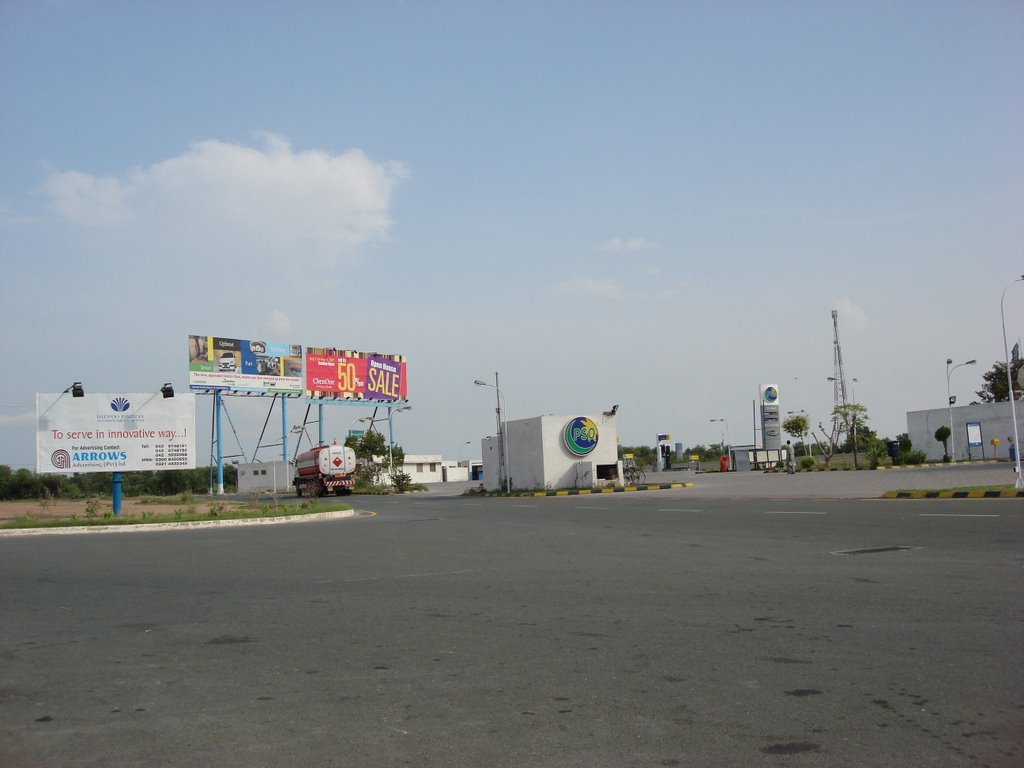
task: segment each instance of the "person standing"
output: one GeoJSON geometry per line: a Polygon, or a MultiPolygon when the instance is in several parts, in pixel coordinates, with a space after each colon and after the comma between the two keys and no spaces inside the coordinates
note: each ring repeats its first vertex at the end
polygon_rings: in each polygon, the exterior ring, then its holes
{"type": "Polygon", "coordinates": [[[787,440],[786,445],[786,461],[785,459],[786,471],[789,474],[795,474],[795,452],[793,446],[791,445],[791,441],[787,440]]]}

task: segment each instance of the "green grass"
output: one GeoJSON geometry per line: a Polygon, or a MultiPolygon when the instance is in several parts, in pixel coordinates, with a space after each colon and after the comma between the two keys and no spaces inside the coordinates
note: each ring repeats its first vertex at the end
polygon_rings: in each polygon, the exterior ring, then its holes
{"type": "Polygon", "coordinates": [[[350,510],[353,506],[332,500],[323,504],[307,501],[292,504],[232,505],[228,506],[218,503],[209,504],[205,511],[199,511],[194,503],[168,514],[156,515],[145,513],[136,517],[116,517],[110,512],[105,512],[102,517],[39,519],[29,516],[20,517],[0,524],[0,529],[24,529],[143,525],[157,523],[184,523],[215,520],[241,520],[308,515],[315,513],[350,510]]]}

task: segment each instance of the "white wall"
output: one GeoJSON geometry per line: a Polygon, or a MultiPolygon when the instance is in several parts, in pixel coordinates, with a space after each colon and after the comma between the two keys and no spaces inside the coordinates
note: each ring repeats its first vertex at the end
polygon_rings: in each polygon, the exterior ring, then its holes
{"type": "Polygon", "coordinates": [[[405,454],[402,471],[410,476],[413,483],[437,483],[443,481],[442,467],[443,463],[441,455],[411,454],[405,454]]]}
{"type": "Polygon", "coordinates": [[[275,490],[279,493],[286,493],[294,490],[293,481],[294,469],[289,462],[283,461],[268,462],[238,465],[238,490],[240,494],[275,490]]]}
{"type": "MultiPolygon", "coordinates": [[[[615,416],[576,414],[589,417],[598,427],[599,438],[597,447],[585,457],[578,457],[570,453],[564,444],[563,435],[565,427],[575,416],[544,416],[507,422],[509,475],[513,489],[549,489],[588,488],[612,483],[617,481],[599,481],[596,476],[598,465],[618,465],[617,425],[615,416]]],[[[481,445],[484,467],[484,486],[489,490],[498,490],[501,486],[498,437],[490,436],[482,440],[481,445]]]]}
{"type": "MultiPolygon", "coordinates": [[[[980,446],[969,449],[973,460],[997,458],[1006,459],[1009,455],[1009,441],[1014,436],[1010,401],[1003,402],[960,406],[952,408],[954,438],[950,447],[955,453],[955,461],[968,461],[968,440],[966,423],[977,422],[981,424],[984,452],[980,446]],[[990,443],[990,438],[999,438],[1000,445],[993,447],[990,443]]],[[[911,440],[913,449],[925,451],[929,461],[941,461],[943,454],[942,444],[934,439],[935,431],[942,425],[949,427],[951,411],[947,408],[907,412],[907,433],[911,440]]],[[[1024,439],[1024,401],[1015,401],[1019,435],[1024,439]]]]}

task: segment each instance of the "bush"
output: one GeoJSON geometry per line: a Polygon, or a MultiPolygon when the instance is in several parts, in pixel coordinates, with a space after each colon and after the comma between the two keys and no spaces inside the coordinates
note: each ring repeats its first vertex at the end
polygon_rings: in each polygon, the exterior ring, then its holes
{"type": "Polygon", "coordinates": [[[815,457],[811,456],[802,456],[799,461],[799,468],[802,470],[813,470],[817,468],[817,461],[815,457]]]}
{"type": "Polygon", "coordinates": [[[903,454],[902,457],[903,461],[908,465],[919,465],[924,463],[927,459],[926,452],[919,450],[912,450],[903,454]]]}

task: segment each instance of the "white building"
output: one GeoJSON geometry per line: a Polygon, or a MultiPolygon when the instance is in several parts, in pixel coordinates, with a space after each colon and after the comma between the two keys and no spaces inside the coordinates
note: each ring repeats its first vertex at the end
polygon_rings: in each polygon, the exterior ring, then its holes
{"type": "Polygon", "coordinates": [[[469,479],[469,473],[468,468],[453,460],[444,460],[441,455],[421,454],[405,454],[402,471],[410,476],[413,484],[464,481],[469,479]]]}
{"type": "MultiPolygon", "coordinates": [[[[618,441],[616,416],[610,412],[605,414],[573,417],[551,415],[506,422],[508,480],[512,489],[552,490],[557,489],[587,489],[621,484],[621,465],[618,459],[618,441]]],[[[482,439],[483,481],[486,490],[503,490],[507,484],[501,465],[502,446],[497,435],[482,439]]]]}
{"type": "Polygon", "coordinates": [[[294,491],[293,481],[294,469],[290,462],[281,460],[277,461],[247,464],[238,464],[237,469],[238,476],[237,481],[239,494],[263,492],[267,491],[281,493],[294,491]]]}

